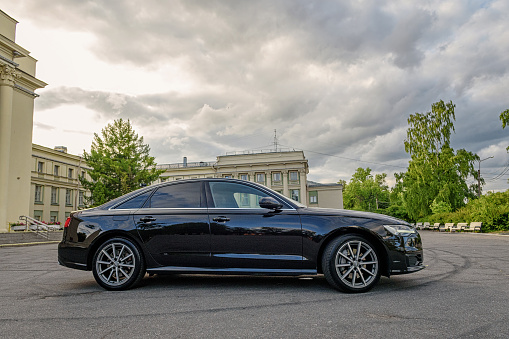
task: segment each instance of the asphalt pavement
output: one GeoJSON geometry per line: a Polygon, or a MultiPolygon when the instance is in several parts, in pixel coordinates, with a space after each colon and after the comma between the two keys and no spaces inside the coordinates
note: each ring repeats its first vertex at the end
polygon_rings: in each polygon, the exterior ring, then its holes
{"type": "Polygon", "coordinates": [[[378,286],[366,294],[346,294],[332,290],[322,276],[313,278],[180,275],[145,277],[140,287],[128,291],[116,292],[105,291],[96,284],[91,272],[73,270],[57,265],[57,244],[44,244],[36,246],[0,247],[0,337],[5,338],[123,338],[127,337],[182,338],[373,338],[509,338],[509,237],[483,234],[454,234],[422,231],[426,269],[413,274],[382,278],[378,286]]]}

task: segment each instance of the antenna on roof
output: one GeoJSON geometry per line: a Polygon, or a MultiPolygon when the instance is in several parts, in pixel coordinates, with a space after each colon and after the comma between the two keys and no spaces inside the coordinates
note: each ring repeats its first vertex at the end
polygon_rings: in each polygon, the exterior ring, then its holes
{"type": "Polygon", "coordinates": [[[274,148],[276,153],[278,150],[278,146],[277,133],[276,129],[274,129],[274,148]]]}

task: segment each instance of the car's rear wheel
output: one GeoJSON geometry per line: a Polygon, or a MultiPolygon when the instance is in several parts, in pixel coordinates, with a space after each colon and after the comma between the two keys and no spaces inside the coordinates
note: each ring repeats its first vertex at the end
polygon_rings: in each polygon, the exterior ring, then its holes
{"type": "Polygon", "coordinates": [[[368,291],[376,285],[380,278],[381,272],[379,258],[375,247],[367,240],[364,237],[356,235],[344,235],[333,240],[327,245],[322,258],[322,267],[324,275],[330,285],[339,290],[346,292],[364,292],[368,291]]]}
{"type": "Polygon", "coordinates": [[[135,286],[142,279],[145,274],[145,264],[141,253],[137,246],[132,241],[125,238],[112,238],[101,245],[96,251],[93,258],[93,275],[98,284],[109,290],[124,290],[135,286]]]}

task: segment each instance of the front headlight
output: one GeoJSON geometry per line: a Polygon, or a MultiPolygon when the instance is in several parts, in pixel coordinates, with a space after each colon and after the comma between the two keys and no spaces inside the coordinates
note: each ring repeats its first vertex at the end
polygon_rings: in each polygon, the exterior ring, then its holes
{"type": "Polygon", "coordinates": [[[389,232],[394,235],[405,236],[405,235],[416,234],[417,232],[412,228],[408,226],[402,225],[384,225],[384,228],[389,232]]]}

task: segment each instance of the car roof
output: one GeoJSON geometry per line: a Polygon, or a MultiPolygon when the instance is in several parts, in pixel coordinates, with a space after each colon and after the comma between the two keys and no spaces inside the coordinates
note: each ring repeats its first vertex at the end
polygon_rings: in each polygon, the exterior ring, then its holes
{"type": "MultiPolygon", "coordinates": [[[[106,210],[111,208],[130,198],[151,190],[161,187],[169,185],[184,183],[195,182],[209,182],[213,181],[232,182],[240,183],[255,187],[265,191],[274,192],[273,190],[265,186],[249,181],[239,179],[231,178],[193,178],[191,179],[183,179],[166,182],[159,183],[144,187],[128,193],[119,197],[113,199],[101,205],[94,208],[95,209],[106,210]]],[[[290,199],[285,198],[285,202],[289,204],[294,208],[298,207],[290,201],[290,199]]]]}

